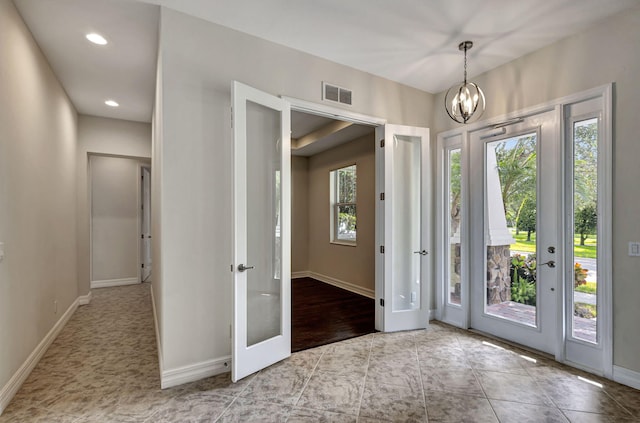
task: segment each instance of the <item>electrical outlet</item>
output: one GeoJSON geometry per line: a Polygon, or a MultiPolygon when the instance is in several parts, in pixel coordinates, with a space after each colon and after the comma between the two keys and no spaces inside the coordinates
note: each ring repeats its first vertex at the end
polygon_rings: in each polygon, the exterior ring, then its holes
{"type": "Polygon", "coordinates": [[[640,242],[629,242],[629,246],[628,253],[629,256],[640,256],[640,242]]]}
{"type": "Polygon", "coordinates": [[[58,310],[58,304],[57,300],[54,300],[53,303],[53,308],[54,314],[57,314],[58,310]]]}
{"type": "Polygon", "coordinates": [[[0,262],[2,262],[5,256],[4,247],[4,243],[2,242],[0,242],[0,262]]]}
{"type": "Polygon", "coordinates": [[[417,301],[417,294],[414,290],[412,293],[411,291],[411,302],[414,303],[417,301]]]}

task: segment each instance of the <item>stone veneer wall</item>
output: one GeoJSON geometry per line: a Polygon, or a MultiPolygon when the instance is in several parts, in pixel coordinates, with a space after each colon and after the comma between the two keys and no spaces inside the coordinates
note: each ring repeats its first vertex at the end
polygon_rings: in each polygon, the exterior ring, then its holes
{"type": "Polygon", "coordinates": [[[501,246],[487,246],[487,305],[497,304],[511,300],[511,289],[510,264],[511,260],[510,253],[510,245],[505,245],[501,246]]]}

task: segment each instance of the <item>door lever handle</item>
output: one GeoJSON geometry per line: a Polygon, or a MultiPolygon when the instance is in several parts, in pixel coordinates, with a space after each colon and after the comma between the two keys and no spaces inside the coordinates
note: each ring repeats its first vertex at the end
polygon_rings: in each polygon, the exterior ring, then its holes
{"type": "Polygon", "coordinates": [[[246,266],[243,264],[239,264],[237,268],[239,272],[243,272],[247,270],[254,269],[254,266],[246,266]]]}
{"type": "Polygon", "coordinates": [[[544,263],[540,263],[539,266],[546,265],[547,265],[551,268],[555,268],[556,266],[555,261],[551,260],[548,260],[550,261],[544,263]]]}
{"type": "Polygon", "coordinates": [[[414,254],[418,254],[423,255],[423,256],[428,254],[429,253],[425,250],[420,250],[422,251],[414,251],[414,254]]]}

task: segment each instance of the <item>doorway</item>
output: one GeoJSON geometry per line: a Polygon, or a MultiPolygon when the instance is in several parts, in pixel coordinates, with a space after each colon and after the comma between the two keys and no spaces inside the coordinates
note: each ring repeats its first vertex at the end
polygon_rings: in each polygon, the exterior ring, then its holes
{"type": "Polygon", "coordinates": [[[612,126],[612,85],[605,85],[502,117],[438,134],[438,188],[437,279],[437,318],[465,329],[472,328],[553,355],[557,360],[608,377],[613,375],[612,352],[611,222],[612,126]]]}
{"type": "Polygon", "coordinates": [[[429,218],[430,202],[429,129],[390,125],[381,120],[289,98],[279,98],[234,80],[231,91],[234,146],[233,153],[234,231],[233,260],[230,269],[233,274],[232,380],[236,381],[252,373],[289,356],[291,350],[291,110],[308,111],[318,115],[377,126],[375,147],[376,171],[376,269],[376,328],[386,331],[418,329],[428,326],[429,308],[429,218]],[[406,237],[400,243],[393,233],[395,226],[412,233],[411,219],[402,225],[397,221],[407,214],[398,211],[392,200],[396,194],[400,195],[416,184],[421,188],[411,203],[411,210],[420,213],[422,225],[418,230],[420,237],[406,237]],[[407,255],[419,254],[422,259],[411,269],[412,281],[403,280],[396,275],[397,266],[407,255]],[[407,150],[415,152],[419,166],[414,163],[408,166],[411,171],[407,175],[401,159],[407,150]],[[395,295],[410,299],[396,307],[395,295]],[[385,307],[386,299],[391,306],[385,307]]]}
{"type": "Polygon", "coordinates": [[[291,114],[291,147],[292,225],[291,232],[292,352],[314,347],[371,333],[375,330],[374,304],[375,290],[375,141],[374,127],[293,110],[291,114]]]}

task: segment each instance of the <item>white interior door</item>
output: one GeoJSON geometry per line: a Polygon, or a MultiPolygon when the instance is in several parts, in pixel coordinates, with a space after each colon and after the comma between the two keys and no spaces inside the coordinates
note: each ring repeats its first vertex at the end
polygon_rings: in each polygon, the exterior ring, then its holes
{"type": "Polygon", "coordinates": [[[284,100],[234,81],[232,87],[234,155],[234,262],[232,269],[234,277],[232,360],[232,378],[234,382],[291,355],[290,231],[290,104],[284,100]]]}
{"type": "Polygon", "coordinates": [[[470,136],[471,245],[471,327],[554,355],[559,354],[561,315],[558,311],[558,302],[563,292],[559,281],[562,274],[561,209],[561,163],[562,151],[557,129],[558,122],[556,109],[524,118],[513,124],[496,129],[487,128],[472,132],[470,136]]]}
{"type": "Polygon", "coordinates": [[[142,249],[141,253],[142,263],[142,281],[146,281],[151,275],[152,265],[151,242],[151,225],[150,221],[151,217],[151,189],[150,185],[151,181],[150,169],[143,166],[142,171],[142,224],[141,245],[142,249]]]}
{"type": "Polygon", "coordinates": [[[378,211],[378,240],[380,250],[378,256],[378,273],[376,293],[382,293],[382,297],[377,299],[376,320],[377,329],[385,331],[394,331],[424,328],[428,325],[429,314],[430,234],[429,228],[430,216],[429,192],[430,182],[429,149],[429,129],[388,124],[377,128],[376,135],[378,146],[376,150],[378,166],[378,190],[385,195],[380,197],[378,211]]]}

